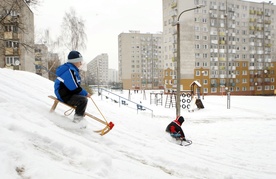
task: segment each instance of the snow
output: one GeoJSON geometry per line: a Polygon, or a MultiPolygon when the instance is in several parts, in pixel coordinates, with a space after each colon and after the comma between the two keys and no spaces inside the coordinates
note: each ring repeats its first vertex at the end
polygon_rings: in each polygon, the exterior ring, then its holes
{"type": "MultiPolygon", "coordinates": [[[[150,90],[145,94],[131,92],[131,99],[153,110],[153,118],[150,110],[138,111],[131,105],[120,105],[111,101],[115,96],[110,95],[109,99],[94,94],[93,98],[107,122],[112,121],[115,125],[111,131],[104,136],[92,131],[104,128],[102,124],[92,119],[87,118],[87,129],[79,129],[77,124],[72,123],[73,114],[64,117],[64,112],[69,108],[59,103],[54,113],[49,112],[54,101],[47,96],[53,94],[53,82],[32,73],[5,69],[0,69],[0,120],[0,161],[0,170],[1,178],[8,179],[57,179],[61,178],[72,179],[78,178],[85,179],[96,179],[101,178],[116,179],[120,178],[145,179],[209,178],[236,179],[244,178],[257,179],[263,178],[268,179],[276,179],[276,114],[275,108],[276,100],[274,96],[230,96],[231,107],[227,110],[227,96],[204,96],[203,104],[206,108],[189,112],[185,109],[181,109],[181,113],[184,117],[185,121],[182,127],[188,139],[192,140],[193,144],[187,147],[178,145],[165,131],[166,126],[175,118],[175,108],[169,108],[159,105],[150,104],[150,90]]],[[[90,99],[87,109],[88,112],[102,119],[103,118],[90,99]]],[[[115,93],[128,99],[128,91],[115,93]]],[[[165,102],[166,96],[163,97],[165,102]]]]}

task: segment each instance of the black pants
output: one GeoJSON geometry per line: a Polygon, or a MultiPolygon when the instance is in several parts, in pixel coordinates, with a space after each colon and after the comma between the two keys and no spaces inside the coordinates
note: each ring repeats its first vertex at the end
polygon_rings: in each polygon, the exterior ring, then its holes
{"type": "Polygon", "coordinates": [[[76,107],[75,114],[76,115],[80,116],[84,116],[84,115],[86,108],[88,100],[86,96],[78,95],[74,95],[70,98],[71,99],[67,101],[67,104],[71,106],[75,106],[76,107]]]}

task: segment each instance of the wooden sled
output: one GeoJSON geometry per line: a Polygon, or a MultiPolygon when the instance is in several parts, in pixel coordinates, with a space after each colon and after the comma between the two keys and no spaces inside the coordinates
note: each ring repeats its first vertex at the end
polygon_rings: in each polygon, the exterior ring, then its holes
{"type": "MultiPolygon", "coordinates": [[[[101,134],[99,135],[104,135],[110,131],[114,126],[115,125],[111,122],[108,123],[106,120],[104,121],[97,117],[93,116],[93,115],[86,112],[85,113],[84,115],[89,117],[105,125],[106,125],[104,129],[93,131],[99,133],[101,134]]],[[[48,97],[54,100],[54,103],[51,108],[50,111],[51,112],[55,111],[56,107],[57,107],[58,103],[61,103],[73,109],[77,109],[75,108],[77,107],[71,106],[65,103],[60,101],[55,97],[51,95],[49,96],[48,97]]]]}

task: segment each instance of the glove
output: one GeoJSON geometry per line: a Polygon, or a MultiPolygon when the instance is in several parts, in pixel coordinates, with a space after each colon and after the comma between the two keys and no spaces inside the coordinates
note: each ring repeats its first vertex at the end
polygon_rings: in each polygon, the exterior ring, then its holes
{"type": "Polygon", "coordinates": [[[171,133],[171,136],[175,138],[179,138],[181,135],[181,134],[174,132],[176,133],[171,133]]]}

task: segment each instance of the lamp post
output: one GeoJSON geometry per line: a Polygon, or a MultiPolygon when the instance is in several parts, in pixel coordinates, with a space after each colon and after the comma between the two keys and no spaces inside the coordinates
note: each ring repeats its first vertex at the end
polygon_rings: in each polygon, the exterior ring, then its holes
{"type": "Polygon", "coordinates": [[[265,95],[265,81],[266,75],[268,71],[266,70],[263,71],[262,82],[262,95],[265,95]]]}
{"type": "Polygon", "coordinates": [[[202,71],[202,98],[204,101],[204,77],[205,71],[202,71]]]}
{"type": "Polygon", "coordinates": [[[177,85],[176,98],[177,96],[176,103],[176,116],[180,116],[180,80],[181,76],[180,69],[180,25],[179,20],[182,14],[186,12],[190,11],[204,7],[204,5],[197,5],[196,7],[182,11],[178,16],[176,24],[177,28],[177,85]]]}

